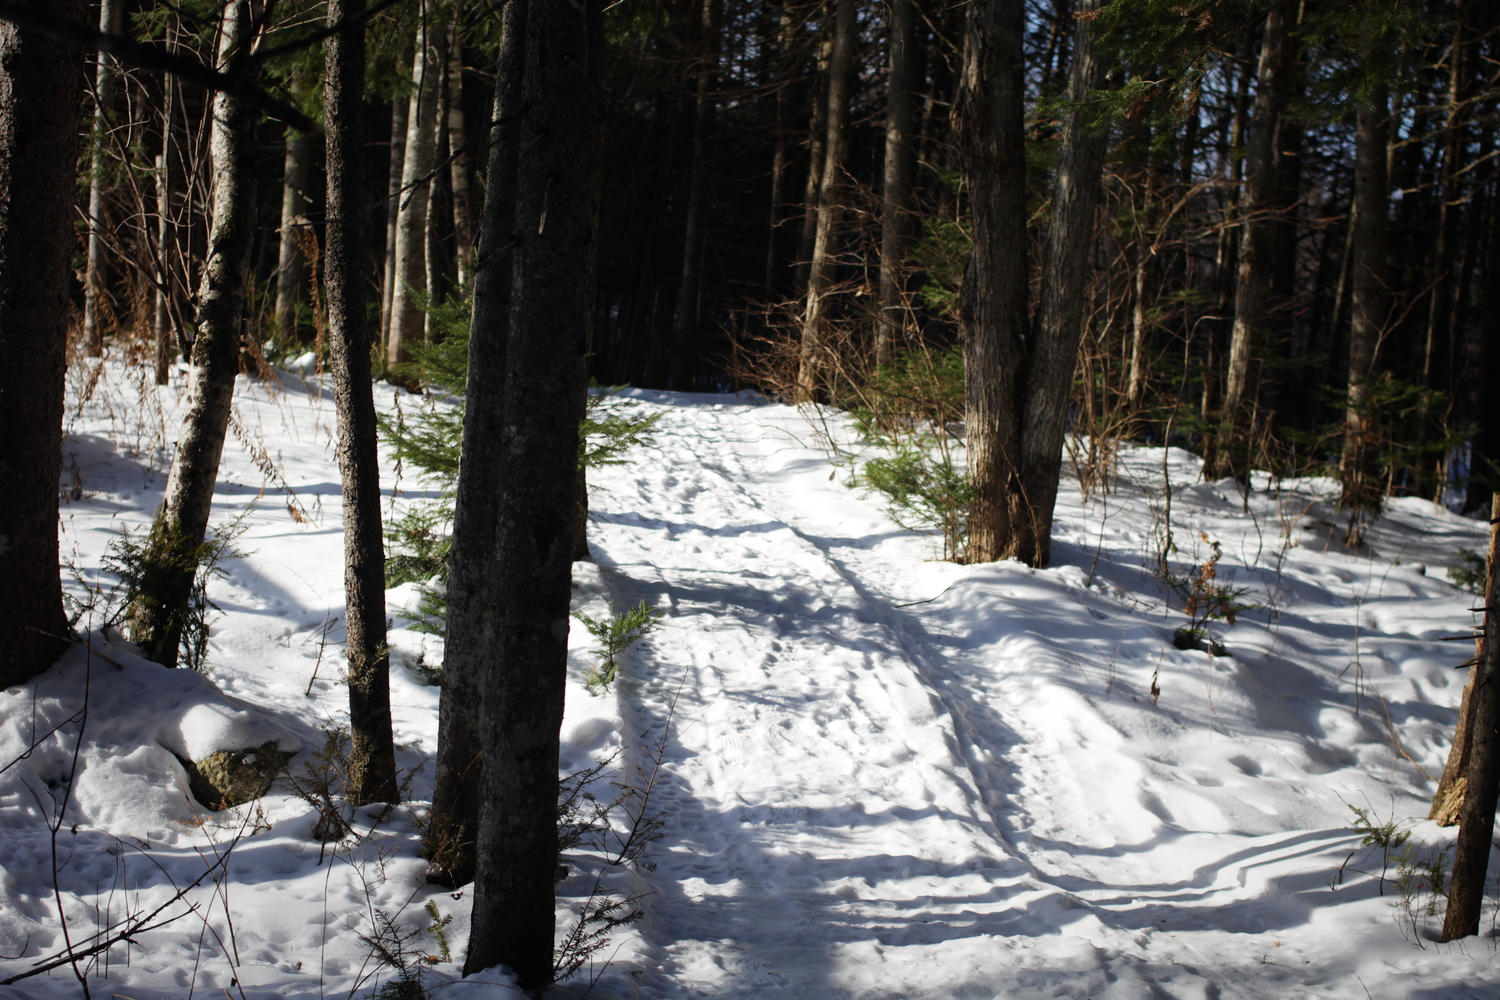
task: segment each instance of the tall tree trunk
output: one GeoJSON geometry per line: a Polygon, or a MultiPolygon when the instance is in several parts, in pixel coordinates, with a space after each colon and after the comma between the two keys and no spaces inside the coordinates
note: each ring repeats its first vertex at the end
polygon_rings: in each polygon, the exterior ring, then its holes
{"type": "Polygon", "coordinates": [[[827,335],[829,296],[837,275],[836,243],[842,215],[843,177],[849,146],[849,109],[857,26],[854,0],[835,0],[833,32],[825,116],[826,128],[825,156],[820,172],[817,199],[816,227],[802,325],[796,394],[800,402],[815,399],[824,376],[824,354],[827,335]]]}
{"type": "Polygon", "coordinates": [[[566,665],[574,504],[583,366],[592,308],[598,197],[598,78],[601,41],[599,5],[591,1],[575,5],[534,0],[528,6],[516,207],[516,228],[505,396],[504,467],[527,472],[505,480],[496,532],[501,573],[497,594],[500,640],[493,652],[499,661],[485,683],[485,761],[472,926],[466,974],[502,963],[513,969],[523,990],[541,990],[551,981],[554,932],[554,875],[557,856],[557,767],[566,665]]]}
{"type": "Polygon", "coordinates": [[[297,228],[307,224],[304,215],[307,203],[306,192],[311,156],[311,137],[297,130],[287,129],[283,174],[279,250],[276,278],[276,298],[275,313],[278,330],[283,336],[294,337],[296,333],[296,307],[304,298],[307,275],[307,263],[297,240],[297,228]]]}
{"type": "Polygon", "coordinates": [[[384,251],[384,265],[382,289],[380,343],[385,344],[388,340],[393,311],[392,307],[396,282],[396,245],[401,202],[404,196],[401,192],[410,104],[409,98],[401,98],[392,102],[389,156],[388,193],[385,203],[386,237],[384,251]]]}
{"type": "MultiPolygon", "coordinates": [[[[471,280],[473,232],[471,214],[466,122],[463,101],[463,59],[460,33],[456,27],[451,32],[448,64],[446,128],[449,148],[452,159],[449,170],[455,236],[456,282],[461,288],[471,280]]],[[[460,21],[455,15],[455,25],[460,21]]]]}
{"type": "MultiPolygon", "coordinates": [[[[61,465],[68,296],[83,60],[79,49],[0,22],[0,192],[24,192],[24,197],[0,197],[0,362],[5,373],[5,390],[0,392],[0,425],[6,428],[5,444],[0,449],[0,480],[7,485],[0,507],[0,603],[7,611],[0,619],[0,687],[16,686],[47,669],[66,648],[67,620],[62,606],[58,542],[58,477],[61,465]]],[[[27,5],[77,21],[86,16],[83,0],[33,0],[27,5]]]]}
{"type": "MultiPolygon", "coordinates": [[[[798,296],[805,294],[810,279],[811,265],[818,228],[818,199],[821,188],[827,138],[826,118],[827,110],[827,96],[830,79],[829,66],[834,35],[825,25],[821,30],[817,45],[816,69],[812,86],[813,92],[808,134],[808,167],[804,187],[803,204],[804,210],[795,267],[795,291],[798,296]]],[[[822,0],[822,5],[826,11],[838,0],[822,0]]]]}
{"type": "Polygon", "coordinates": [[[1293,54],[1287,23],[1289,0],[1280,0],[1267,14],[1258,69],[1256,97],[1246,155],[1247,186],[1242,202],[1234,317],[1221,420],[1210,478],[1248,476],[1246,408],[1251,356],[1256,334],[1262,330],[1268,312],[1276,222],[1273,216],[1278,185],[1277,146],[1281,115],[1286,103],[1291,58],[1293,54]]]}
{"type": "MultiPolygon", "coordinates": [[[[1485,386],[1500,385],[1500,190],[1490,197],[1487,215],[1488,247],[1477,334],[1481,380],[1485,386]]],[[[1466,510],[1480,510],[1482,491],[1500,489],[1500,414],[1500,406],[1483,406],[1478,411],[1476,433],[1471,443],[1471,469],[1466,510]]]]}
{"type": "Polygon", "coordinates": [[[1497,546],[1500,542],[1500,492],[1492,498],[1483,638],[1472,684],[1472,729],[1466,788],[1460,817],[1442,937],[1444,942],[1478,933],[1498,797],[1500,793],[1500,614],[1495,611],[1500,595],[1500,586],[1497,582],[1497,546]]]}
{"type": "MultiPolygon", "coordinates": [[[[1050,559],[1050,535],[1059,480],[1068,406],[1082,333],[1089,261],[1093,254],[1095,219],[1100,189],[1100,175],[1108,138],[1108,129],[1089,126],[1083,105],[1105,82],[1106,64],[1096,55],[1093,23],[1081,19],[1076,23],[1068,91],[1071,107],[1064,121],[1052,191],[1052,203],[1035,333],[1025,370],[1024,417],[1021,424],[1022,504],[1029,522],[1018,533],[1031,550],[1018,550],[1017,556],[1035,566],[1045,566],[1050,559]]],[[[1079,0],[1080,16],[1091,14],[1101,6],[1099,0],[1079,0]]]]}
{"type": "Polygon", "coordinates": [[[475,271],[461,461],[457,484],[447,599],[448,607],[433,805],[423,852],[437,869],[434,879],[457,888],[473,880],[480,806],[485,677],[499,643],[496,596],[499,570],[496,533],[500,494],[504,484],[501,448],[505,427],[503,407],[510,319],[512,247],[515,229],[515,196],[526,5],[515,0],[503,7],[501,49],[486,154],[485,194],[475,271]]]}
{"type": "Polygon", "coordinates": [[[971,0],[967,8],[962,70],[952,122],[972,205],[972,247],[960,289],[959,320],[965,360],[968,475],[974,494],[966,559],[972,562],[992,561],[1014,555],[1029,558],[1034,550],[1011,506],[1020,497],[1018,376],[1028,336],[1023,51],[1024,14],[1022,5],[1003,0],[971,0]]]}
{"type": "Polygon", "coordinates": [[[1386,86],[1382,84],[1373,87],[1368,102],[1361,102],[1356,109],[1355,169],[1350,246],[1352,291],[1348,383],[1341,462],[1342,493],[1341,506],[1350,511],[1349,543],[1358,542],[1360,522],[1378,509],[1382,493],[1376,467],[1378,444],[1369,402],[1379,337],[1388,320],[1389,304],[1386,255],[1390,189],[1386,161],[1389,127],[1386,86]]]}
{"type": "Polygon", "coordinates": [[[771,84],[775,87],[770,207],[764,284],[768,295],[775,296],[783,271],[780,231],[784,219],[786,178],[789,162],[787,145],[788,135],[788,122],[791,113],[793,68],[799,63],[794,53],[798,44],[794,25],[796,20],[790,8],[792,0],[781,0],[776,4],[777,16],[775,77],[771,84]]]}
{"type": "MultiPolygon", "coordinates": [[[[104,179],[106,134],[109,128],[109,110],[114,89],[116,72],[114,56],[102,51],[97,54],[95,78],[96,116],[92,134],[92,159],[89,186],[88,235],[84,285],[83,345],[89,357],[102,357],[104,349],[104,330],[107,305],[106,275],[108,266],[105,233],[107,222],[104,179]]],[[[114,34],[120,32],[122,7],[120,0],[100,0],[100,31],[114,34]]]]}
{"type": "MultiPolygon", "coordinates": [[[[254,236],[255,152],[254,132],[257,116],[244,101],[222,92],[214,94],[210,151],[213,180],[212,217],[207,258],[204,264],[188,385],[188,400],[162,507],[155,517],[145,553],[141,589],[132,595],[131,636],[149,659],[175,667],[201,546],[205,538],[219,463],[231,410],[249,262],[254,236]]],[[[233,0],[223,8],[217,64],[221,72],[244,73],[254,22],[248,0],[233,0]]]]}
{"type": "Polygon", "coordinates": [[[175,346],[172,330],[174,275],[170,262],[174,255],[169,248],[175,246],[175,238],[171,222],[172,206],[171,164],[174,153],[175,122],[174,109],[177,85],[173,77],[169,75],[163,77],[161,117],[162,149],[156,160],[155,178],[156,218],[156,249],[153,323],[155,384],[167,386],[175,346]]]}
{"type": "Polygon", "coordinates": [[[670,389],[692,390],[692,376],[696,367],[694,351],[700,333],[702,274],[708,226],[707,217],[710,199],[708,193],[708,148],[714,115],[713,92],[717,78],[718,44],[718,0],[701,0],[699,32],[699,64],[697,72],[686,225],[681,275],[673,325],[674,350],[670,389]]]}
{"type": "Polygon", "coordinates": [[[914,100],[913,85],[915,0],[891,0],[889,17],[887,103],[882,199],[882,228],[875,349],[877,362],[886,363],[906,341],[904,279],[906,248],[910,228],[908,215],[911,185],[911,147],[914,128],[914,100]]]}
{"type": "MultiPolygon", "coordinates": [[[[386,639],[384,556],[380,508],[379,460],[363,273],[364,211],[362,100],[365,70],[365,37],[363,25],[331,36],[325,43],[324,109],[326,181],[326,232],[322,267],[338,425],[338,454],[343,504],[348,677],[353,760],[357,763],[349,795],[357,804],[398,801],[389,693],[389,649],[386,639]]],[[[365,0],[328,0],[327,20],[331,26],[364,15],[365,0]]]]}
{"type": "Polygon", "coordinates": [[[436,134],[439,126],[438,109],[448,36],[439,12],[430,10],[421,27],[413,55],[413,92],[410,99],[394,249],[394,268],[389,326],[386,343],[386,368],[412,360],[405,344],[423,339],[426,319],[412,292],[426,292],[426,251],[428,209],[436,134]]]}

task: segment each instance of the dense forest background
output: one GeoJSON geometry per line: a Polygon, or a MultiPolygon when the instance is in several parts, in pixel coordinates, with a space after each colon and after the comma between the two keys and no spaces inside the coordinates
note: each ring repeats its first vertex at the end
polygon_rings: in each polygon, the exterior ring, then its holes
{"type": "MultiPolygon", "coordinates": [[[[1064,127],[1070,54],[1081,29],[1096,33],[1108,74],[1086,101],[1085,126],[1107,136],[1098,209],[1087,240],[1082,336],[1069,413],[1076,426],[1104,439],[1130,435],[1212,449],[1230,381],[1243,232],[1260,222],[1272,248],[1250,262],[1268,286],[1242,378],[1251,465],[1292,472],[1339,461],[1352,365],[1368,367],[1367,414],[1382,492],[1448,496],[1473,509],[1495,484],[1496,415],[1481,398],[1496,374],[1500,241],[1495,145],[1497,9],[1485,3],[1295,2],[1116,3],[1082,13],[1065,1],[1025,7],[1026,195],[1035,303],[1064,127]],[[1387,230],[1361,229],[1356,160],[1362,128],[1379,146],[1385,180],[1363,197],[1387,230]]],[[[773,379],[781,345],[801,338],[812,282],[824,322],[843,346],[842,380],[859,380],[896,349],[950,348],[958,338],[954,310],[972,223],[951,116],[962,65],[963,7],[941,3],[665,2],[615,4],[605,13],[601,216],[591,374],[602,382],[714,391],[773,379]]],[[[499,18],[491,3],[410,3],[378,6],[370,22],[365,121],[367,236],[363,263],[386,343],[376,370],[442,329],[417,308],[465,298],[484,188],[482,139],[491,112],[499,18]]],[[[207,102],[202,90],[101,57],[85,100],[94,121],[84,154],[74,297],[83,351],[156,349],[164,365],[191,318],[208,224],[207,102]]],[[[321,143],[270,119],[256,131],[257,212],[246,350],[280,362],[323,344],[317,289],[324,178],[321,143]]],[[[321,4],[270,5],[262,86],[315,118],[319,113],[322,45],[301,43],[324,25],[321,4]]],[[[212,64],[218,8],[207,1],[173,5],[105,0],[101,24],[212,64]]]]}

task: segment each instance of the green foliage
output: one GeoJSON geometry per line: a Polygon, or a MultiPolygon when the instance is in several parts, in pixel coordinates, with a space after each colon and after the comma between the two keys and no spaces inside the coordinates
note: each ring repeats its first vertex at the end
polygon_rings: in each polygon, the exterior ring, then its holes
{"type": "Polygon", "coordinates": [[[343,796],[343,791],[363,762],[354,758],[351,749],[352,743],[347,726],[329,724],[321,727],[324,745],[312,752],[301,773],[288,772],[285,779],[292,792],[315,810],[318,816],[313,831],[314,837],[324,843],[341,841],[353,831],[352,823],[353,807],[343,796]]]}
{"type": "MultiPolygon", "coordinates": [[[[956,209],[952,218],[926,218],[922,220],[923,236],[912,245],[909,259],[924,272],[925,280],[920,292],[924,302],[937,316],[952,317],[956,308],[964,270],[972,244],[972,235],[966,214],[956,209]]],[[[964,185],[961,172],[933,168],[940,181],[963,200],[964,185]]]]}
{"type": "Polygon", "coordinates": [[[1182,577],[1170,572],[1166,573],[1166,583],[1183,599],[1183,612],[1189,616],[1189,622],[1174,631],[1174,647],[1185,650],[1196,649],[1208,652],[1213,656],[1228,656],[1228,651],[1209,626],[1219,623],[1232,627],[1237,623],[1238,613],[1259,607],[1242,601],[1250,588],[1233,588],[1219,579],[1217,566],[1222,556],[1220,543],[1200,531],[1200,536],[1210,547],[1211,553],[1190,576],[1182,577]]]}
{"type": "Polygon", "coordinates": [[[452,914],[441,915],[434,900],[427,900],[424,909],[432,920],[427,932],[434,937],[439,947],[438,956],[442,962],[451,962],[451,948],[446,933],[446,929],[451,923],[453,918],[452,914]]]}
{"type": "Polygon", "coordinates": [[[1458,563],[1447,568],[1446,573],[1448,579],[1456,588],[1477,596],[1483,597],[1487,580],[1487,568],[1485,558],[1475,551],[1465,548],[1459,548],[1456,553],[1458,563]]]}
{"type": "Polygon", "coordinates": [[[83,615],[104,605],[101,627],[114,627],[124,620],[138,602],[155,600],[167,575],[192,572],[192,585],[186,607],[174,612],[163,625],[164,630],[181,626],[178,663],[200,672],[207,672],[207,647],[212,624],[223,613],[206,591],[211,580],[229,578],[223,562],[247,556],[233,544],[248,528],[247,520],[254,509],[253,503],[227,523],[210,529],[208,539],[195,546],[187,546],[158,524],[144,540],[136,537],[123,526],[102,560],[102,569],[120,582],[105,595],[95,591],[87,599],[68,598],[70,627],[76,626],[83,615]]]}
{"type": "Polygon", "coordinates": [[[653,609],[643,600],[623,613],[615,613],[612,605],[609,618],[595,618],[576,611],[572,615],[580,621],[600,645],[593,653],[603,661],[590,668],[586,682],[589,691],[596,695],[604,694],[617,677],[619,655],[635,643],[645,638],[657,628],[664,612],[653,609]]]}
{"type": "Polygon", "coordinates": [[[928,451],[906,445],[889,457],[872,459],[865,464],[860,482],[886,498],[888,515],[900,526],[909,530],[940,531],[943,539],[943,559],[953,560],[960,557],[967,539],[968,514],[974,496],[964,469],[956,464],[951,455],[934,455],[928,451]]]}

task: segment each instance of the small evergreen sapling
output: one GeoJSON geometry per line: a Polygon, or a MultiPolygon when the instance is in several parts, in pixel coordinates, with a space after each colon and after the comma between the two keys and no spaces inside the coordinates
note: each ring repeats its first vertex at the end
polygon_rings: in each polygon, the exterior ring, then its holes
{"type": "Polygon", "coordinates": [[[643,600],[623,613],[614,613],[612,606],[610,617],[595,618],[576,611],[572,613],[600,644],[592,653],[603,658],[603,662],[592,666],[587,677],[587,687],[593,694],[602,695],[617,676],[619,654],[654,631],[665,612],[653,609],[643,600]]]}

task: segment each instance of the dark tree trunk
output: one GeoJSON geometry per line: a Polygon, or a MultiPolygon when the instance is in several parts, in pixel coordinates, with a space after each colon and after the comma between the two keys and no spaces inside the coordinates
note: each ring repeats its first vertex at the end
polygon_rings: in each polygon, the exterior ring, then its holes
{"type": "Polygon", "coordinates": [[[1500,492],[1492,498],[1483,641],[1472,683],[1472,725],[1466,789],[1460,814],[1442,941],[1478,934],[1492,838],[1497,800],[1500,795],[1500,615],[1494,612],[1500,597],[1500,588],[1497,584],[1497,543],[1500,533],[1500,492]]]}
{"type": "Polygon", "coordinates": [[[908,214],[911,188],[911,150],[914,127],[914,100],[913,85],[915,0],[891,0],[889,19],[886,132],[883,176],[882,225],[875,351],[878,362],[888,362],[895,351],[904,346],[906,338],[904,268],[910,227],[908,214]]]}
{"type": "Polygon", "coordinates": [[[1351,512],[1350,542],[1358,541],[1357,525],[1363,515],[1377,510],[1383,491],[1376,469],[1378,442],[1369,403],[1370,380],[1374,373],[1377,344],[1388,321],[1389,303],[1386,254],[1390,191],[1387,172],[1388,117],[1386,87],[1380,84],[1372,89],[1368,102],[1361,102],[1356,109],[1356,144],[1351,236],[1349,246],[1352,290],[1348,384],[1342,457],[1342,506],[1351,512]]]}
{"type": "Polygon", "coordinates": [[[1257,75],[1257,93],[1245,157],[1247,182],[1241,205],[1241,223],[1233,325],[1222,412],[1210,478],[1249,476],[1246,413],[1252,350],[1256,334],[1263,329],[1268,310],[1277,222],[1273,215],[1278,187],[1277,144],[1282,112],[1286,104],[1290,66],[1293,50],[1288,31],[1288,0],[1280,0],[1267,14],[1257,75]]]}
{"type": "Polygon", "coordinates": [[[843,178],[849,147],[849,106],[857,26],[854,0],[835,0],[833,31],[825,114],[826,130],[824,160],[820,170],[817,195],[816,224],[802,325],[799,365],[796,394],[800,401],[812,400],[817,395],[824,374],[829,302],[837,271],[835,252],[842,211],[843,178]]]}
{"type": "Polygon", "coordinates": [[[496,595],[499,568],[496,533],[500,494],[504,484],[502,452],[504,394],[510,318],[512,243],[515,237],[515,193],[525,5],[517,0],[503,7],[501,52],[486,157],[486,188],[475,271],[463,437],[454,516],[435,784],[425,854],[437,869],[435,879],[457,888],[473,880],[480,804],[485,676],[499,641],[496,595]]]}
{"type": "MultiPolygon", "coordinates": [[[[1075,26],[1068,95],[1072,107],[1064,120],[1052,193],[1052,204],[1035,334],[1025,371],[1024,414],[1021,424],[1020,451],[1024,494],[1020,501],[1030,523],[1019,533],[1032,547],[1030,552],[1018,551],[1017,556],[1037,567],[1048,564],[1050,553],[1050,535],[1059,480],[1068,406],[1083,328],[1083,311],[1087,296],[1088,266],[1094,247],[1094,225],[1100,190],[1100,176],[1109,130],[1089,127],[1083,105],[1105,82],[1106,65],[1094,52],[1094,26],[1082,19],[1075,26]]],[[[1080,15],[1098,10],[1099,0],[1080,0],[1080,15]]]]}
{"type": "Polygon", "coordinates": [[[971,0],[967,10],[962,73],[953,115],[953,125],[972,202],[972,247],[960,290],[959,321],[964,346],[969,477],[974,492],[966,559],[977,563],[1014,556],[1031,559],[1035,542],[1024,534],[1028,524],[1012,508],[1020,498],[1018,377],[1028,332],[1022,36],[1025,22],[1022,5],[1002,0],[971,0]]]}
{"type": "MultiPolygon", "coordinates": [[[[57,531],[68,297],[83,60],[77,49],[0,22],[0,361],[6,376],[0,394],[0,426],[6,427],[5,444],[0,449],[0,480],[7,485],[0,511],[0,627],[0,688],[20,684],[49,667],[66,647],[67,622],[62,605],[57,531]]],[[[78,21],[86,15],[82,0],[32,0],[31,6],[78,21]]]]}
{"type": "MultiPolygon", "coordinates": [[[[104,351],[107,263],[105,229],[107,225],[104,183],[104,150],[109,123],[109,110],[115,85],[115,61],[112,55],[99,51],[95,69],[96,120],[92,133],[92,169],[89,182],[88,232],[84,285],[83,345],[90,357],[102,357],[104,351]]],[[[99,29],[107,33],[119,33],[121,21],[121,0],[101,0],[99,29]]]]}
{"type": "Polygon", "coordinates": [[[279,332],[285,337],[294,337],[296,333],[296,306],[306,298],[307,263],[297,240],[298,226],[305,226],[306,192],[311,155],[312,137],[290,128],[287,132],[282,184],[281,222],[277,273],[275,314],[279,332]]]}
{"type": "MultiPolygon", "coordinates": [[[[358,804],[398,801],[389,695],[389,655],[386,640],[383,539],[381,530],[379,464],[362,262],[364,242],[362,94],[364,89],[365,39],[363,27],[331,36],[326,42],[324,92],[326,187],[326,231],[323,264],[324,287],[338,423],[338,459],[342,482],[347,640],[352,757],[360,766],[352,778],[351,798],[358,804]]],[[[365,0],[329,0],[327,15],[330,25],[364,14],[365,0]]]]}
{"type": "MultiPolygon", "coordinates": [[[[141,590],[132,596],[131,636],[149,659],[175,667],[198,560],[198,553],[206,534],[217,473],[231,410],[250,256],[255,234],[255,113],[246,102],[221,92],[213,95],[213,122],[210,146],[213,181],[211,231],[199,294],[199,305],[188,386],[188,402],[167,484],[165,500],[154,521],[145,554],[141,590]]],[[[248,72],[248,66],[238,65],[251,42],[254,23],[248,0],[235,0],[224,7],[218,58],[221,72],[248,72]]]]}
{"type": "Polygon", "coordinates": [[[583,411],[582,381],[588,329],[593,318],[593,264],[596,245],[598,192],[600,8],[592,1],[577,5],[546,2],[528,3],[516,200],[516,228],[505,396],[504,467],[526,471],[504,482],[497,526],[499,642],[493,652],[498,662],[485,682],[485,760],[471,938],[465,973],[503,963],[515,971],[521,989],[540,990],[551,981],[557,841],[558,752],[566,665],[579,426],[583,411]]]}
{"type": "Polygon", "coordinates": [[[695,347],[698,341],[701,312],[701,295],[705,247],[707,242],[709,199],[708,188],[708,148],[714,115],[713,92],[717,75],[718,45],[718,0],[701,0],[701,18],[699,26],[699,64],[697,72],[683,259],[673,325],[673,362],[670,388],[691,391],[696,367],[695,347]]]}

